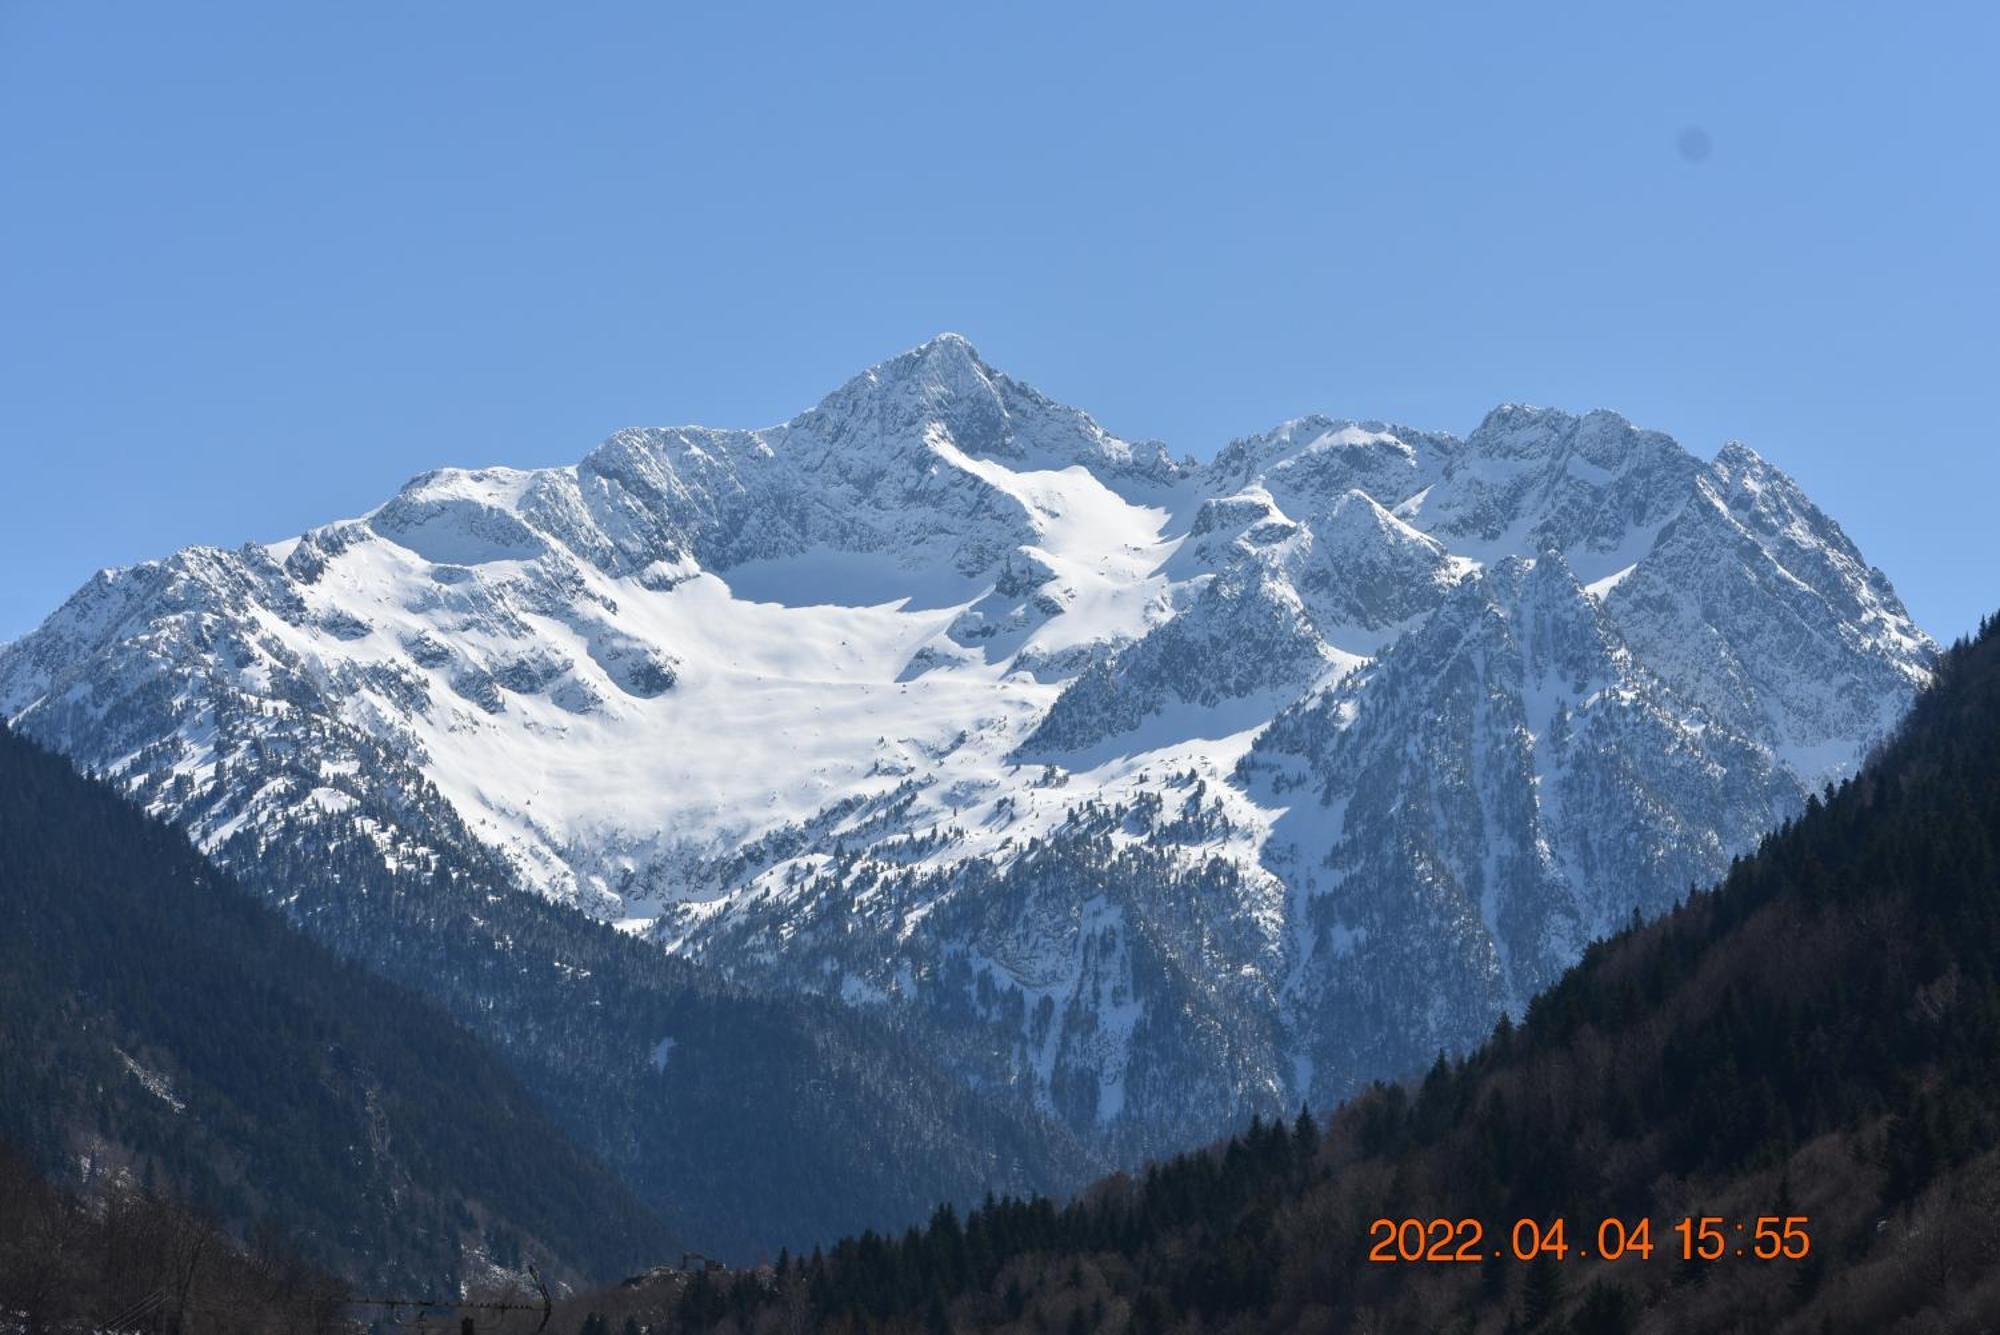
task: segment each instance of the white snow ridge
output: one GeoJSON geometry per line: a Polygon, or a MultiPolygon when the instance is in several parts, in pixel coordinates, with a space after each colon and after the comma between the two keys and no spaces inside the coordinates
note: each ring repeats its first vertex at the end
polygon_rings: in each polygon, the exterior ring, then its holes
{"type": "Polygon", "coordinates": [[[1311,417],[1232,443],[1203,467],[1120,437],[984,364],[965,340],[947,334],[864,373],[791,422],[759,431],[622,430],[568,469],[431,472],[372,513],[271,546],[195,550],[98,577],[0,659],[0,715],[118,780],[226,861],[300,838],[345,840],[397,865],[435,865],[468,836],[503,854],[519,882],[757,986],[820,991],[1001,1054],[1047,1108],[1119,1147],[1175,1144],[1243,1113],[1329,1099],[1472,1040],[1632,912],[1662,909],[1855,764],[1925,681],[1933,651],[1887,583],[1787,476],[1736,444],[1708,463],[1614,415],[1502,406],[1466,438],[1311,417]]]}

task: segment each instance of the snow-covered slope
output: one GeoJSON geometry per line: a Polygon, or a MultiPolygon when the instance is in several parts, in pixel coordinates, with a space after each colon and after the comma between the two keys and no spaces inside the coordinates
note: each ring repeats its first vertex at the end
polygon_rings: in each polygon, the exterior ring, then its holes
{"type": "Polygon", "coordinates": [[[788,424],[762,431],[624,430],[567,469],[444,471],[417,478],[376,512],[267,547],[197,550],[99,577],[0,658],[0,714],[118,779],[219,852],[242,832],[295,827],[301,809],[402,863],[452,856],[425,787],[528,885],[753,983],[887,1006],[996,1060],[1079,1128],[1131,1146],[1202,1133],[1244,1109],[1322,1100],[1472,1038],[1614,923],[1669,902],[1854,763],[1924,680],[1932,649],[1881,576],[1783,474],[1736,444],[1709,463],[1614,416],[1502,406],[1467,438],[1309,417],[1230,445],[1205,467],[1120,438],[987,366],[951,334],[864,373],[788,424]]]}

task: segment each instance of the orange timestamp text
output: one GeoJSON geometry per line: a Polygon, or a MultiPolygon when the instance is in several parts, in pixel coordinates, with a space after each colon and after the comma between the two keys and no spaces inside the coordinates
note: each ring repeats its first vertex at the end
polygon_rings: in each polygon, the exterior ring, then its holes
{"type": "Polygon", "coordinates": [[[1733,1256],[1766,1261],[1804,1259],[1812,1250],[1808,1216],[1772,1215],[1737,1221],[1723,1216],[1685,1216],[1670,1224],[1662,1221],[1663,1244],[1654,1244],[1652,1219],[1602,1218],[1592,1231],[1580,1224],[1578,1241],[1572,1245],[1567,1219],[1517,1218],[1503,1236],[1475,1218],[1377,1218],[1370,1224],[1368,1261],[1387,1263],[1481,1263],[1493,1260],[1530,1261],[1545,1256],[1555,1259],[1650,1260],[1658,1250],[1670,1258],[1691,1262],[1717,1262],[1733,1256]]]}

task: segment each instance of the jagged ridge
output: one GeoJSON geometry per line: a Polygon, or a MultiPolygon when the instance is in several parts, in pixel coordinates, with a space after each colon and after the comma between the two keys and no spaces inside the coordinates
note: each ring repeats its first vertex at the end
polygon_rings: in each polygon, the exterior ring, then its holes
{"type": "Polygon", "coordinates": [[[756,431],[621,431],[571,469],[429,473],[373,514],[268,547],[194,551],[93,581],[32,635],[0,652],[0,713],[133,790],[224,858],[317,808],[390,866],[422,868],[490,850],[513,878],[757,988],[821,993],[888,1012],[934,1036],[961,1079],[1014,1085],[1103,1147],[1139,1150],[1257,1109],[1324,1099],[1475,1037],[1630,911],[1660,909],[1853,764],[1926,677],[1932,649],[1881,576],[1782,473],[1736,444],[1709,463],[1613,414],[1501,406],[1466,437],[1309,417],[1230,445],[1204,467],[1128,441],[996,371],[947,335],[871,370],[783,426],[756,431]]]}

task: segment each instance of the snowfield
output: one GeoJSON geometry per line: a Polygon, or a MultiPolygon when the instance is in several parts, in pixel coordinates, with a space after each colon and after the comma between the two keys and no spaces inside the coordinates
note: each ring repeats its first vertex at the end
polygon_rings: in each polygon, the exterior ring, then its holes
{"type": "Polygon", "coordinates": [[[398,865],[428,866],[468,838],[502,852],[520,883],[748,982],[885,1007],[1000,1061],[1052,1111],[1121,1147],[1173,1143],[1242,1113],[1321,1102],[1472,1040],[1633,911],[1658,911],[1856,764],[1926,679],[1934,647],[1840,530],[1781,472],[1735,443],[1708,463],[1619,417],[1502,405],[1468,437],[1309,417],[1230,444],[1205,466],[1121,438],[989,367],[948,334],[865,373],[792,422],[762,431],[623,430],[571,468],[448,470],[420,476],[374,513],[273,545],[189,552],[95,578],[34,633],[0,651],[0,715],[116,778],[226,861],[276,839],[344,839],[398,865]]]}

